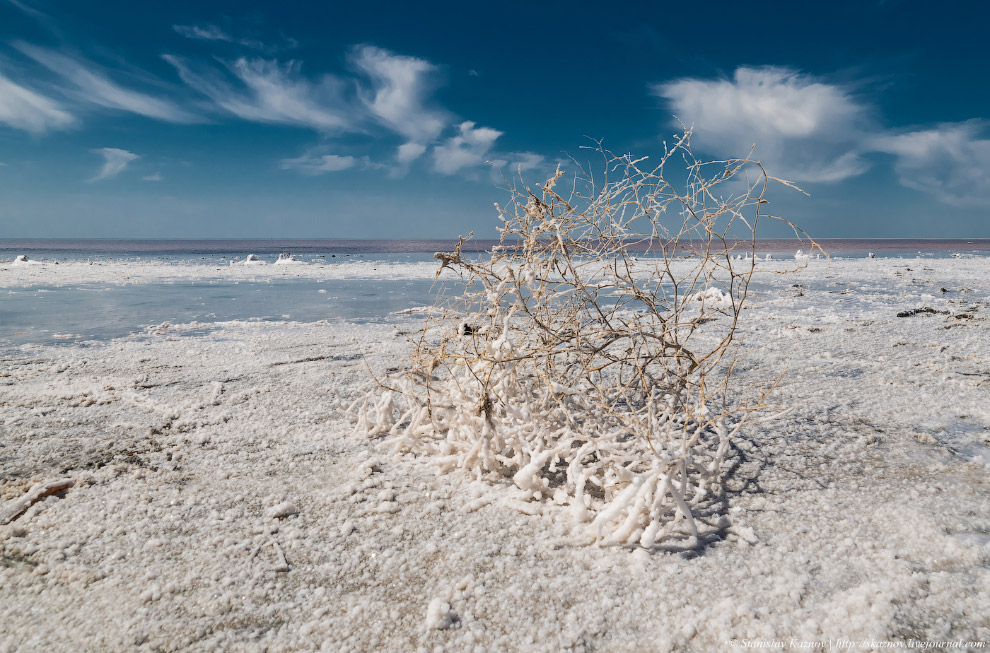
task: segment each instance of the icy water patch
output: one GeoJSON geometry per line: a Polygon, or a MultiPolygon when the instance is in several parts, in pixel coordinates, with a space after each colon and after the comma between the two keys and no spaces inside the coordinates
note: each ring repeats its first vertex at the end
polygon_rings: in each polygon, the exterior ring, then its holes
{"type": "Polygon", "coordinates": [[[25,345],[73,344],[93,340],[103,341],[132,334],[162,323],[209,323],[242,320],[310,322],[324,320],[344,320],[352,322],[382,321],[392,314],[432,303],[431,281],[421,279],[407,280],[323,280],[269,279],[262,282],[228,282],[208,281],[130,285],[87,284],[65,287],[35,287],[3,290],[3,303],[0,312],[0,348],[25,345]]]}

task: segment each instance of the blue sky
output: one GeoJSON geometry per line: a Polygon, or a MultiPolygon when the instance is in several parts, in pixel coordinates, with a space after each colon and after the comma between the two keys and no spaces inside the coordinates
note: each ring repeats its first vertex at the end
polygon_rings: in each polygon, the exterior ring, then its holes
{"type": "Polygon", "coordinates": [[[747,156],[750,146],[772,174],[796,181],[811,197],[779,189],[771,198],[774,212],[791,217],[816,237],[990,237],[990,47],[984,34],[990,12],[985,2],[911,2],[711,2],[693,10],[688,3],[517,3],[253,2],[84,3],[43,0],[0,0],[0,237],[261,237],[380,238],[451,237],[471,231],[490,238],[497,223],[492,203],[506,198],[490,161],[535,182],[562,160],[585,157],[589,136],[615,151],[654,156],[677,129],[674,116],[693,126],[696,155],[747,156]]]}

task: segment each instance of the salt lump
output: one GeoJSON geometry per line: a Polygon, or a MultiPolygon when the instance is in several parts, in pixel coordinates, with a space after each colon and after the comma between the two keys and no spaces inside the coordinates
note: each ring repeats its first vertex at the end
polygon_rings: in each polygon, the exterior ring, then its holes
{"type": "Polygon", "coordinates": [[[441,598],[437,597],[432,600],[428,606],[425,624],[428,629],[445,630],[449,628],[456,623],[457,619],[456,615],[451,609],[450,605],[441,598]]]}
{"type": "Polygon", "coordinates": [[[714,287],[710,287],[703,291],[700,291],[691,295],[687,298],[687,302],[693,302],[702,303],[712,308],[732,308],[732,297],[718,288],[714,287]]]}
{"type": "Polygon", "coordinates": [[[274,519],[283,519],[292,515],[300,513],[296,505],[290,502],[283,502],[269,508],[267,512],[268,516],[274,519]]]}
{"type": "Polygon", "coordinates": [[[253,254],[249,254],[241,263],[243,265],[264,265],[267,263],[260,259],[257,255],[253,254]]]}
{"type": "Polygon", "coordinates": [[[275,263],[275,265],[307,265],[308,263],[294,259],[292,254],[288,252],[284,252],[280,254],[278,259],[275,263]]]}
{"type": "Polygon", "coordinates": [[[19,255],[13,260],[13,265],[40,265],[40,263],[36,261],[29,260],[26,255],[19,255]]]}

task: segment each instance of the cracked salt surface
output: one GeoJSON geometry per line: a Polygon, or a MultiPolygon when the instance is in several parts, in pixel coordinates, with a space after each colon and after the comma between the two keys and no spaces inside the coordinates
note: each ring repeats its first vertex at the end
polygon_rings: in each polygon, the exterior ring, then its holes
{"type": "Polygon", "coordinates": [[[384,324],[231,321],[183,325],[81,346],[31,346],[0,354],[0,508],[20,500],[40,481],[69,478],[75,485],[38,501],[0,530],[0,649],[5,650],[562,650],[722,650],[730,639],[759,637],[990,640],[990,492],[987,461],[965,447],[984,445],[990,416],[990,259],[904,261],[872,260],[817,263],[795,276],[766,276],[742,323],[745,356],[737,373],[765,379],[787,369],[774,399],[794,410],[778,420],[753,427],[738,444],[725,495],[729,520],[722,539],[690,555],[577,545],[568,512],[514,499],[512,479],[477,480],[454,473],[439,474],[429,461],[391,454],[352,434],[342,409],[356,398],[368,375],[399,364],[419,317],[397,314],[384,324]],[[925,305],[948,314],[895,315],[925,305]]]}

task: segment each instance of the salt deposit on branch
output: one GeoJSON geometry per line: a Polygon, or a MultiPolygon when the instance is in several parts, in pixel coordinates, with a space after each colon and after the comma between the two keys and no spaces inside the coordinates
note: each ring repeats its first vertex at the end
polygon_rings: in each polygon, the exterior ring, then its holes
{"type": "Polygon", "coordinates": [[[438,310],[428,318],[410,367],[375,382],[367,396],[349,407],[357,433],[380,438],[393,452],[413,452],[431,458],[443,471],[464,470],[479,480],[513,479],[518,500],[536,502],[535,512],[567,507],[575,542],[644,547],[677,546],[690,551],[717,540],[731,521],[723,511],[723,460],[744,426],[773,415],[762,413],[768,392],[751,380],[745,387],[720,365],[737,354],[734,338],[755,266],[756,232],[750,228],[750,262],[738,262],[724,233],[771,218],[760,213],[770,179],[758,163],[743,160],[708,164],[692,159],[687,133],[653,167],[638,169],[639,160],[600,151],[607,168],[625,171],[619,179],[603,186],[579,178],[578,189],[565,199],[554,189],[564,174],[561,169],[535,192],[518,188],[502,214],[501,240],[488,259],[466,258],[458,249],[435,257],[465,280],[468,291],[440,297],[438,310]],[[708,201],[714,189],[737,175],[750,180],[746,190],[713,206],[708,201]],[[683,162],[690,161],[687,185],[681,190],[666,180],[667,169],[683,162]],[[651,242],[651,258],[637,256],[629,244],[651,242]]]}

